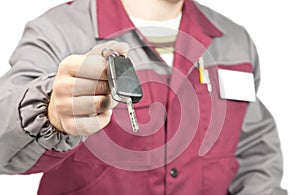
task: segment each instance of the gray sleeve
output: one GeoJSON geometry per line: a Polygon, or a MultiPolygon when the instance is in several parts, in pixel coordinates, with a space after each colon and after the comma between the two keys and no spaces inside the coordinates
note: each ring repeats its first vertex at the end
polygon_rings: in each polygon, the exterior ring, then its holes
{"type": "MultiPolygon", "coordinates": [[[[287,191],[281,189],[280,184],[283,172],[283,161],[279,138],[275,122],[271,114],[261,102],[258,98],[256,101],[249,104],[242,128],[241,135],[236,153],[236,156],[240,166],[238,172],[229,189],[230,194],[245,195],[257,194],[272,195],[286,195],[287,191]]],[[[259,63],[258,56],[254,44],[249,37],[249,42],[251,50],[252,63],[254,68],[256,87],[257,90],[258,88],[260,78],[259,63]]]]}
{"type": "MultiPolygon", "coordinates": [[[[18,46],[14,52],[10,60],[11,68],[0,80],[0,118],[1,122],[0,129],[0,174],[13,174],[24,173],[32,167],[47,149],[61,152],[70,150],[76,146],[81,142],[81,137],[71,136],[55,130],[47,118],[47,109],[53,81],[59,64],[62,59],[73,51],[68,48],[70,46],[61,25],[51,22],[50,18],[55,14],[50,11],[47,16],[41,17],[34,21],[27,24],[22,38],[18,46]]],[[[66,13],[67,10],[62,9],[60,13],[66,13]]]]}
{"type": "Polygon", "coordinates": [[[242,132],[236,153],[240,168],[234,180],[231,185],[230,190],[231,194],[246,195],[255,194],[278,195],[284,195],[288,193],[280,188],[280,184],[282,175],[282,167],[283,165],[279,139],[276,126],[273,118],[269,112],[261,102],[257,98],[257,101],[250,104],[248,108],[243,126],[242,132]]]}

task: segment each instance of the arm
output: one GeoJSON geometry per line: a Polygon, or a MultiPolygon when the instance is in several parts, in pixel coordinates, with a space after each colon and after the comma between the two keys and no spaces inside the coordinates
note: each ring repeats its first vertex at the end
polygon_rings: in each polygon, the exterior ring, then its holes
{"type": "MultiPolygon", "coordinates": [[[[52,37],[44,32],[40,25],[37,25],[42,21],[35,21],[28,24],[25,29],[22,39],[10,60],[11,70],[1,78],[0,93],[0,115],[1,119],[0,136],[0,173],[11,174],[22,173],[28,170],[39,158],[46,150],[66,151],[70,150],[79,144],[82,139],[79,137],[72,136],[57,131],[49,122],[47,116],[47,111],[49,99],[59,62],[68,53],[64,49],[64,41],[58,45],[51,40],[60,34],[54,33],[52,37]]],[[[50,24],[45,22],[43,27],[48,27],[51,32],[55,30],[50,24]]],[[[67,152],[64,157],[68,157],[67,152]]]]}
{"type": "MultiPolygon", "coordinates": [[[[271,114],[261,102],[258,98],[256,101],[249,104],[247,112],[244,121],[236,155],[240,168],[236,176],[229,189],[230,194],[247,195],[253,194],[280,195],[287,195],[286,191],[280,188],[280,184],[282,176],[283,168],[282,151],[281,153],[280,142],[275,122],[271,114]]],[[[251,57],[254,70],[256,89],[258,89],[260,79],[259,62],[257,53],[254,44],[249,37],[249,42],[251,50],[251,57]]]]}
{"type": "MultiPolygon", "coordinates": [[[[80,134],[84,134],[83,138],[103,128],[109,121],[110,117],[109,112],[105,112],[109,109],[108,99],[110,99],[106,78],[101,77],[105,64],[101,56],[101,47],[95,47],[89,53],[82,55],[69,55],[71,54],[85,51],[94,44],[93,35],[88,33],[69,35],[69,31],[83,33],[80,28],[89,29],[88,26],[83,27],[76,24],[77,20],[63,21],[62,25],[53,18],[58,15],[51,12],[27,25],[23,36],[18,46],[10,60],[11,70],[0,79],[0,115],[2,122],[0,129],[0,173],[11,174],[45,172],[61,162],[75,152],[82,141],[80,134]],[[92,115],[96,120],[91,120],[88,116],[96,112],[97,116],[92,115]],[[79,132],[76,125],[80,127],[79,132]],[[105,105],[104,108],[98,105],[105,105]]],[[[101,46],[114,49],[121,53],[125,51],[124,44],[115,44],[101,46]]],[[[60,14],[64,14],[69,10],[61,10],[60,14]]],[[[63,19],[67,20],[65,14],[63,19]]],[[[72,12],[71,16],[76,15],[72,12]]]]}
{"type": "Polygon", "coordinates": [[[287,191],[280,189],[280,184],[283,168],[282,155],[280,147],[280,143],[275,123],[273,118],[269,112],[261,102],[258,99],[256,102],[250,103],[243,126],[242,132],[236,154],[240,167],[240,168],[230,188],[231,194],[236,194],[240,195],[247,194],[247,195],[252,194],[281,195],[286,195],[287,191]]]}

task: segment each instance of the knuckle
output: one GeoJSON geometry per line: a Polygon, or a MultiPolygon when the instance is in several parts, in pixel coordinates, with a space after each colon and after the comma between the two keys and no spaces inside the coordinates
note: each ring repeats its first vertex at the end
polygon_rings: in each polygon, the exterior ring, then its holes
{"type": "Polygon", "coordinates": [[[70,67],[74,58],[75,58],[75,54],[72,54],[68,56],[62,60],[59,66],[60,69],[62,69],[70,67]]]}
{"type": "Polygon", "coordinates": [[[72,105],[64,98],[62,98],[54,97],[51,104],[51,108],[58,114],[62,117],[63,117],[67,115],[72,114],[72,105]]]}
{"type": "Polygon", "coordinates": [[[68,56],[64,59],[67,63],[67,64],[71,64],[75,62],[73,61],[77,61],[80,57],[82,55],[76,54],[72,54],[68,56]]]}
{"type": "Polygon", "coordinates": [[[61,90],[60,85],[60,79],[56,78],[56,79],[53,84],[52,88],[53,94],[59,94],[61,90]]]}
{"type": "Polygon", "coordinates": [[[58,79],[55,83],[55,85],[54,85],[56,90],[62,92],[68,92],[74,88],[74,81],[70,79],[64,78],[60,78],[62,79],[58,79]]]}
{"type": "Polygon", "coordinates": [[[59,112],[63,109],[64,105],[62,102],[64,102],[60,99],[56,99],[54,105],[56,110],[59,112]]]}
{"type": "Polygon", "coordinates": [[[60,62],[58,72],[61,73],[72,73],[72,74],[76,73],[77,69],[79,69],[80,65],[83,61],[84,60],[83,55],[75,54],[71,54],[65,58],[60,62]]]}
{"type": "Polygon", "coordinates": [[[55,104],[56,110],[60,113],[72,113],[72,104],[68,101],[62,99],[58,101],[57,100],[55,104]]]}
{"type": "Polygon", "coordinates": [[[66,132],[72,135],[76,134],[76,124],[74,123],[75,121],[73,119],[69,118],[62,118],[62,126],[65,132],[66,132]]]}

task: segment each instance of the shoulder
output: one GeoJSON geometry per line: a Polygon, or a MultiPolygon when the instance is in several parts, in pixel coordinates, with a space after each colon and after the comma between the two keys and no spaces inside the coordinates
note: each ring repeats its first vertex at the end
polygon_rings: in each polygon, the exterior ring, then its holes
{"type": "Polygon", "coordinates": [[[210,8],[195,2],[195,3],[201,12],[206,16],[209,21],[226,35],[226,34],[235,33],[240,33],[244,34],[245,32],[245,31],[244,27],[236,23],[227,17],[216,11],[210,8]]]}
{"type": "Polygon", "coordinates": [[[205,6],[196,3],[199,9],[215,27],[219,29],[223,34],[221,37],[216,38],[210,47],[209,52],[214,56],[216,61],[225,64],[233,64],[249,62],[253,65],[256,63],[256,49],[254,44],[246,29],[243,26],[236,23],[230,19],[219,13],[205,6]]]}
{"type": "Polygon", "coordinates": [[[61,4],[52,8],[51,8],[43,14],[31,22],[35,23],[36,25],[51,24],[66,26],[67,27],[83,22],[83,20],[90,20],[90,0],[75,0],[75,1],[68,3],[61,4]]]}
{"type": "Polygon", "coordinates": [[[66,56],[70,53],[79,53],[86,52],[94,43],[94,31],[93,22],[91,16],[91,0],[76,0],[71,3],[67,3],[59,5],[50,9],[42,15],[31,21],[27,23],[25,30],[28,36],[36,38],[39,37],[49,44],[55,45],[55,48],[60,48],[60,50],[65,50],[66,56]]]}

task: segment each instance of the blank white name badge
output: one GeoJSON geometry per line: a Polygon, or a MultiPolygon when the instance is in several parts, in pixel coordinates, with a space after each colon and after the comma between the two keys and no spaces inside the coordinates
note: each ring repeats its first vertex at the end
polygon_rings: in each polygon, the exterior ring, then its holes
{"type": "Polygon", "coordinates": [[[254,78],[253,74],[251,73],[236,71],[220,69],[218,71],[219,84],[220,88],[220,95],[222,99],[238,100],[243,101],[250,101],[252,102],[256,100],[254,78]]]}

